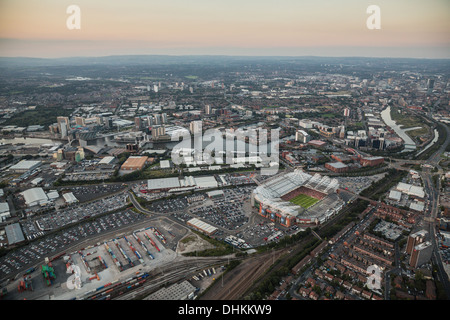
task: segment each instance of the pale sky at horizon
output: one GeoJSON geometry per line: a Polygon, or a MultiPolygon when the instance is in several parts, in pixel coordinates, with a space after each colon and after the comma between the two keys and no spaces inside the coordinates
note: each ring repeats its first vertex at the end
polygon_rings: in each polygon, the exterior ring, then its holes
{"type": "Polygon", "coordinates": [[[378,0],[374,1],[360,0],[209,0],[131,0],[125,1],[109,0],[0,0],[0,56],[45,57],[96,56],[122,54],[175,54],[276,55],[364,56],[450,58],[450,0],[378,0]],[[67,15],[66,8],[73,4],[81,8],[81,30],[68,30],[66,26],[67,15]],[[366,10],[373,3],[381,8],[381,30],[369,30],[366,26],[367,15],[366,10]]]}

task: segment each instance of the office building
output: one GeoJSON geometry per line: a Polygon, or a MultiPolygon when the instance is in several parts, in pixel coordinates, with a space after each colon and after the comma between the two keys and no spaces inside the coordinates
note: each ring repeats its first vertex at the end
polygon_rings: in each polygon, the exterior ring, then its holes
{"type": "Polygon", "coordinates": [[[190,124],[190,131],[193,135],[194,134],[202,133],[202,121],[192,121],[190,124]]]}
{"type": "Polygon", "coordinates": [[[425,230],[421,230],[409,235],[407,242],[406,252],[410,255],[413,251],[414,247],[421,243],[425,242],[426,236],[427,238],[428,232],[425,230]]]}
{"type": "Polygon", "coordinates": [[[414,268],[417,268],[428,262],[431,258],[433,247],[430,241],[426,241],[426,242],[420,244],[414,247],[414,248],[411,254],[409,265],[414,268]]]}

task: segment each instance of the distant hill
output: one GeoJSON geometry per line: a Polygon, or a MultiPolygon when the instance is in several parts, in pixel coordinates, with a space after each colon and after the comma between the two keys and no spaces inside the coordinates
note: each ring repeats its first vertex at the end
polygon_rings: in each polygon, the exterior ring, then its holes
{"type": "Polygon", "coordinates": [[[199,64],[236,63],[243,62],[264,63],[283,62],[287,63],[322,64],[342,64],[349,65],[386,63],[389,64],[408,64],[415,63],[428,64],[443,63],[448,66],[450,59],[425,59],[403,58],[379,58],[357,57],[324,57],[302,56],[297,57],[281,56],[231,56],[209,55],[186,55],[180,56],[158,55],[117,55],[119,56],[58,58],[49,59],[25,57],[0,57],[0,66],[4,67],[19,66],[38,66],[56,66],[99,65],[110,65],[114,66],[121,65],[153,65],[184,64],[199,64]]]}

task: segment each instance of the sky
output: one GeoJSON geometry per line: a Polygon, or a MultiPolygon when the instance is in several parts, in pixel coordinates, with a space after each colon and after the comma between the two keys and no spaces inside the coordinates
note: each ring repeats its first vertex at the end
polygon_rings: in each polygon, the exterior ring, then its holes
{"type": "Polygon", "coordinates": [[[58,57],[121,55],[136,54],[167,54],[172,55],[201,54],[213,55],[302,56],[308,55],[325,56],[409,57],[418,58],[450,58],[450,0],[238,0],[0,0],[0,56],[53,58],[58,57]],[[69,30],[66,23],[70,15],[66,11],[71,4],[80,7],[80,29],[69,30]],[[365,23],[372,14],[365,12],[370,5],[377,5],[380,9],[380,29],[369,29],[365,23]]]}

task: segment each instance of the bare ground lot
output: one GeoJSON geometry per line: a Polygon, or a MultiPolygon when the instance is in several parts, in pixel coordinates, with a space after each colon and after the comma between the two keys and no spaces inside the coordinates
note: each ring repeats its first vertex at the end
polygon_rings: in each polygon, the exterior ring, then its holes
{"type": "Polygon", "coordinates": [[[197,235],[193,233],[188,233],[188,235],[187,235],[179,241],[177,247],[176,252],[181,254],[196,251],[200,251],[214,248],[214,245],[211,244],[197,235]]]}

